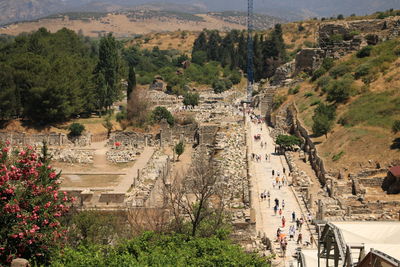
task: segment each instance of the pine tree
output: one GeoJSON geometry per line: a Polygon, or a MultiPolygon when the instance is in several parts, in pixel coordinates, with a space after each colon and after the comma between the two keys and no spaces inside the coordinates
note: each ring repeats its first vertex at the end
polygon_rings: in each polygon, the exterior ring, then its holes
{"type": "Polygon", "coordinates": [[[127,97],[128,101],[129,101],[131,94],[136,87],[136,74],[133,66],[130,66],[129,69],[128,80],[127,93],[127,97]]]}

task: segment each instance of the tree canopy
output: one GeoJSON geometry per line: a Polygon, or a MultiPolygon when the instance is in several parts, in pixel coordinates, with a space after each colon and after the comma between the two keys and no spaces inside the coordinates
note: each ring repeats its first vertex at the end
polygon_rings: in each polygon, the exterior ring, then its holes
{"type": "Polygon", "coordinates": [[[292,149],[294,145],[301,145],[301,139],[298,138],[298,137],[290,135],[278,135],[275,142],[278,145],[282,148],[286,150],[292,149]]]}

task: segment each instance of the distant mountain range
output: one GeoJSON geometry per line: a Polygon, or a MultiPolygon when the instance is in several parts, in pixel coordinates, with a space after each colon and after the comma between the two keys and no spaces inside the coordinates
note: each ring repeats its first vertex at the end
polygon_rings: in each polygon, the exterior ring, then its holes
{"type": "MultiPolygon", "coordinates": [[[[142,0],[0,0],[0,24],[4,24],[17,21],[30,20],[35,19],[57,13],[74,12],[111,12],[123,10],[142,9],[173,11],[188,13],[199,13],[221,11],[245,11],[247,7],[247,0],[159,0],[157,2],[142,0]]],[[[255,9],[257,13],[262,13],[289,20],[298,20],[310,17],[326,17],[335,16],[339,14],[349,15],[353,13],[360,15],[369,14],[378,11],[382,11],[391,8],[400,9],[400,0],[254,0],[255,9]]]]}

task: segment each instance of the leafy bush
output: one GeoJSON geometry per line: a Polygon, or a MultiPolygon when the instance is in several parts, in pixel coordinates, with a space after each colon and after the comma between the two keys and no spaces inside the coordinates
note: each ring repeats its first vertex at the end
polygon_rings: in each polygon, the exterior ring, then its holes
{"type": "Polygon", "coordinates": [[[352,91],[352,85],[354,81],[354,79],[350,76],[352,75],[346,75],[346,76],[338,80],[336,80],[330,83],[328,87],[328,93],[327,100],[330,101],[334,101],[338,103],[344,102],[348,100],[350,98],[352,91]]]}
{"type": "Polygon", "coordinates": [[[197,106],[199,101],[199,94],[197,93],[193,93],[193,94],[188,92],[188,93],[185,94],[183,102],[184,105],[189,106],[189,105],[195,107],[193,106],[197,106]]]}
{"type": "Polygon", "coordinates": [[[174,148],[175,150],[176,155],[177,153],[177,158],[179,161],[179,157],[183,154],[184,150],[184,146],[183,142],[178,142],[180,143],[176,144],[175,148],[174,148]]]}
{"type": "Polygon", "coordinates": [[[278,135],[276,139],[275,143],[285,150],[292,149],[293,146],[297,145],[301,145],[301,139],[298,138],[298,137],[291,135],[278,135]]]}
{"type": "Polygon", "coordinates": [[[329,37],[329,41],[331,44],[335,44],[343,42],[344,37],[343,36],[342,34],[334,34],[329,37]]]}
{"type": "Polygon", "coordinates": [[[283,95],[275,95],[273,99],[273,104],[272,102],[273,108],[273,110],[277,110],[287,99],[287,96],[283,95]]]}
{"type": "Polygon", "coordinates": [[[327,91],[328,86],[332,80],[332,78],[328,76],[324,76],[320,78],[317,81],[317,86],[318,88],[322,88],[323,93],[324,92],[327,92],[328,90],[327,91]]]}
{"type": "Polygon", "coordinates": [[[232,83],[234,85],[239,84],[241,81],[242,77],[240,73],[241,72],[236,71],[234,72],[230,75],[229,79],[232,83]]]}
{"type": "Polygon", "coordinates": [[[174,125],[174,118],[172,114],[164,107],[159,107],[161,106],[157,107],[152,111],[151,118],[153,122],[159,122],[164,119],[165,119],[170,126],[174,125]]]}
{"type": "Polygon", "coordinates": [[[312,76],[311,80],[314,81],[321,77],[322,76],[326,73],[326,69],[322,67],[321,67],[316,70],[314,72],[312,76]]]}
{"type": "Polygon", "coordinates": [[[223,92],[227,89],[226,86],[225,82],[222,80],[217,80],[213,82],[212,86],[214,90],[214,92],[218,94],[218,93],[222,93],[223,92]]]}
{"type": "Polygon", "coordinates": [[[303,95],[307,98],[308,98],[313,96],[314,94],[312,92],[308,92],[303,95]]]}
{"type": "Polygon", "coordinates": [[[300,85],[296,85],[296,87],[292,88],[289,89],[288,94],[289,94],[293,95],[298,93],[300,88],[300,85]]]}
{"type": "Polygon", "coordinates": [[[326,70],[328,71],[329,70],[334,66],[334,59],[332,58],[327,58],[329,57],[325,58],[324,59],[322,63],[322,67],[326,70]]]}
{"type": "Polygon", "coordinates": [[[310,105],[312,106],[319,105],[321,102],[321,100],[317,100],[313,101],[310,105]]]}
{"type": "Polygon", "coordinates": [[[340,160],[340,158],[346,153],[343,151],[340,152],[332,157],[333,162],[334,161],[336,161],[340,160]]]}
{"type": "Polygon", "coordinates": [[[344,75],[351,72],[352,70],[351,66],[349,64],[343,63],[334,67],[330,70],[330,75],[335,79],[344,75]]]}
{"type": "Polygon", "coordinates": [[[364,47],[356,53],[356,55],[358,58],[362,58],[369,57],[371,55],[372,47],[373,46],[366,46],[364,47]]]}
{"type": "Polygon", "coordinates": [[[122,121],[127,119],[127,111],[125,107],[123,107],[123,109],[119,112],[116,114],[116,121],[120,123],[121,121],[122,123],[122,121]]]}
{"type": "Polygon", "coordinates": [[[392,128],[393,133],[395,133],[395,134],[399,132],[400,132],[400,120],[395,120],[397,121],[394,121],[392,128]]]}
{"type": "Polygon", "coordinates": [[[79,123],[72,123],[68,128],[69,132],[70,130],[69,135],[72,136],[80,136],[85,129],[85,126],[79,123]]]}
{"type": "Polygon", "coordinates": [[[94,245],[80,246],[77,248],[68,248],[51,262],[53,266],[63,266],[67,267],[84,266],[255,266],[260,267],[269,265],[265,259],[253,253],[245,253],[241,247],[221,238],[216,237],[204,238],[189,238],[185,235],[173,234],[169,235],[150,232],[146,232],[140,236],[115,247],[94,245]]]}
{"type": "Polygon", "coordinates": [[[365,63],[360,65],[355,69],[355,75],[354,75],[356,79],[358,79],[369,74],[371,69],[374,67],[369,63],[365,63]]]}

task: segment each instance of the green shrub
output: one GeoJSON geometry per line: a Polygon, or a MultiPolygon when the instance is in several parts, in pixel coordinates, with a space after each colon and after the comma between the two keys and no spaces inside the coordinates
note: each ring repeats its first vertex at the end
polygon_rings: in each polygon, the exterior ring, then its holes
{"type": "Polygon", "coordinates": [[[396,120],[396,122],[395,120],[392,126],[392,130],[394,134],[395,132],[395,134],[399,132],[400,132],[400,120],[396,120]]]}
{"type": "Polygon", "coordinates": [[[199,101],[199,94],[197,93],[192,93],[194,94],[187,92],[189,93],[186,93],[184,97],[183,104],[189,106],[187,105],[193,106],[197,106],[199,101]]]}
{"type": "Polygon", "coordinates": [[[303,95],[307,98],[312,97],[314,94],[311,92],[307,92],[303,95]]]}
{"type": "Polygon", "coordinates": [[[366,46],[364,47],[356,53],[356,55],[358,58],[362,58],[369,57],[371,55],[372,47],[373,46],[366,46]]]}
{"type": "Polygon", "coordinates": [[[276,110],[287,100],[287,96],[281,95],[275,95],[273,99],[273,110],[276,110]]]}
{"type": "Polygon", "coordinates": [[[240,83],[242,78],[242,77],[239,71],[235,71],[230,75],[229,79],[232,83],[233,84],[235,85],[240,83]]]}
{"type": "Polygon", "coordinates": [[[333,79],[329,76],[324,76],[320,78],[317,81],[317,87],[323,89],[321,90],[325,93],[327,92],[327,88],[330,83],[332,80],[333,79]]]}
{"type": "Polygon", "coordinates": [[[370,63],[366,63],[359,65],[355,70],[355,75],[354,75],[356,79],[358,79],[364,76],[368,75],[373,67],[370,63]]]}
{"type": "Polygon", "coordinates": [[[188,236],[179,234],[162,234],[150,232],[146,232],[141,235],[133,239],[114,246],[108,245],[93,245],[91,244],[74,247],[68,247],[61,253],[52,257],[52,266],[60,267],[91,266],[255,266],[264,267],[271,266],[267,263],[267,259],[259,256],[255,253],[247,253],[238,245],[233,244],[231,241],[223,238],[223,234],[206,238],[200,237],[188,238],[188,236]]]}
{"type": "Polygon", "coordinates": [[[221,93],[227,90],[225,82],[222,80],[217,80],[213,82],[212,87],[213,88],[215,93],[221,93]]]}
{"type": "Polygon", "coordinates": [[[184,150],[184,146],[183,142],[178,142],[180,143],[176,144],[175,149],[175,153],[177,154],[177,158],[179,161],[179,157],[183,154],[184,150]]]}
{"type": "Polygon", "coordinates": [[[314,81],[321,77],[322,76],[326,73],[326,69],[322,67],[321,67],[316,70],[314,72],[312,76],[311,80],[314,81]]]}
{"type": "Polygon", "coordinates": [[[289,94],[293,95],[298,93],[300,88],[300,85],[296,85],[294,88],[290,88],[288,92],[288,94],[289,94]]]}
{"type": "Polygon", "coordinates": [[[334,59],[332,58],[324,58],[323,62],[322,63],[322,67],[326,70],[328,71],[329,70],[334,66],[334,59]]]}
{"type": "Polygon", "coordinates": [[[70,130],[69,135],[72,136],[80,136],[85,129],[85,126],[79,123],[72,123],[68,128],[69,132],[70,130]]]}
{"type": "Polygon", "coordinates": [[[174,120],[175,122],[173,115],[164,107],[159,107],[161,106],[157,107],[152,111],[151,118],[153,122],[159,122],[164,119],[165,119],[170,126],[174,125],[174,120]]]}
{"type": "Polygon", "coordinates": [[[330,70],[330,75],[335,79],[344,75],[351,72],[352,70],[351,66],[349,64],[343,63],[334,67],[330,70]]]}
{"type": "Polygon", "coordinates": [[[352,85],[354,81],[354,80],[350,75],[346,75],[346,76],[340,79],[331,82],[328,87],[328,92],[327,100],[330,101],[334,101],[338,103],[344,102],[348,100],[350,98],[352,91],[352,85]]]}
{"type": "Polygon", "coordinates": [[[329,41],[331,44],[335,44],[343,42],[344,38],[342,34],[334,34],[329,37],[329,41]]]}
{"type": "Polygon", "coordinates": [[[315,43],[311,42],[307,40],[303,42],[303,45],[308,48],[314,48],[316,46],[315,43]]]}
{"type": "Polygon", "coordinates": [[[332,159],[334,162],[340,160],[340,159],[345,153],[346,152],[342,151],[332,157],[332,159]]]}
{"type": "Polygon", "coordinates": [[[313,101],[310,105],[312,106],[319,105],[321,102],[321,100],[317,100],[313,101]]]}

